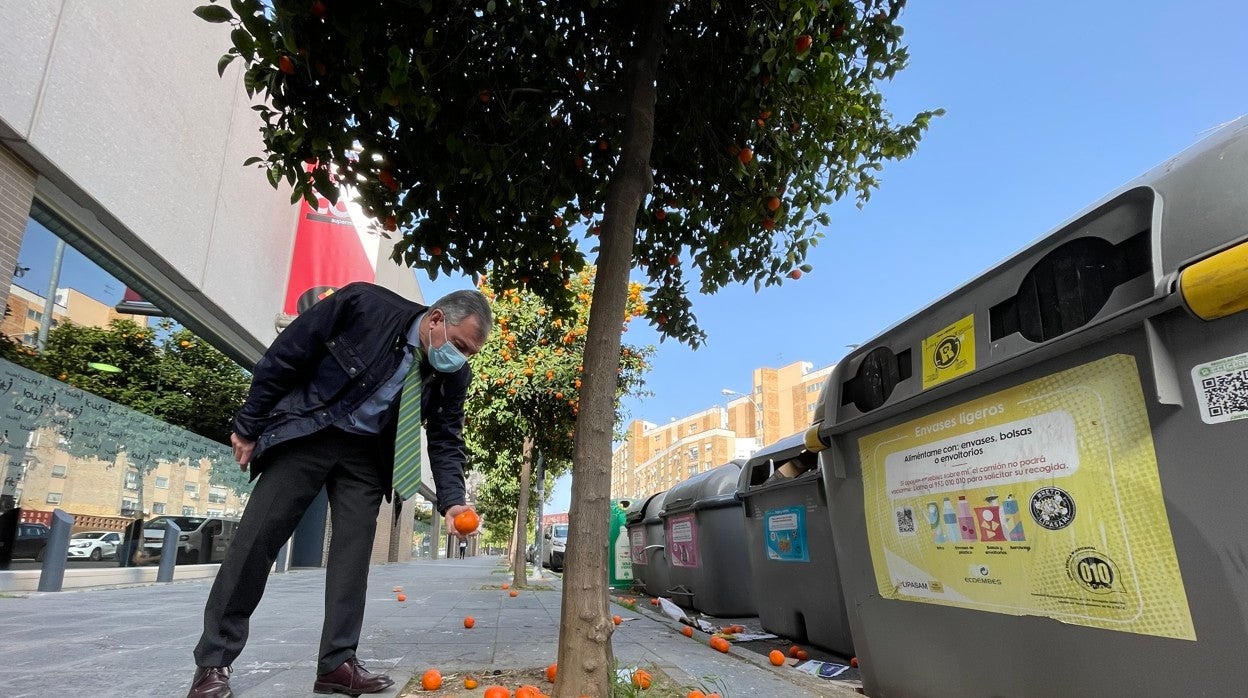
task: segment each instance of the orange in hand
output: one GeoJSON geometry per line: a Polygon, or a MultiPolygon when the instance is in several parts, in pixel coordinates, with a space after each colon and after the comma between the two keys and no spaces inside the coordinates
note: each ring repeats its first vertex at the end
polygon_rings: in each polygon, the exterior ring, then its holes
{"type": "Polygon", "coordinates": [[[424,690],[431,691],[439,689],[442,685],[442,677],[439,671],[435,669],[429,669],[422,675],[421,685],[424,690]]]}
{"type": "Polygon", "coordinates": [[[456,531],[462,535],[467,535],[477,531],[480,524],[480,519],[474,510],[469,509],[458,514],[454,517],[453,521],[456,531]]]}

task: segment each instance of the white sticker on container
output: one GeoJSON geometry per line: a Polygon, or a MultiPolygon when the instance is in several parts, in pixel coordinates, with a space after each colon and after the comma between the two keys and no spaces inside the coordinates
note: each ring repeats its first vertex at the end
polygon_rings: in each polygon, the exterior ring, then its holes
{"type": "Polygon", "coordinates": [[[1195,366],[1192,370],[1192,377],[1202,420],[1206,423],[1213,424],[1248,418],[1248,352],[1195,366]]]}

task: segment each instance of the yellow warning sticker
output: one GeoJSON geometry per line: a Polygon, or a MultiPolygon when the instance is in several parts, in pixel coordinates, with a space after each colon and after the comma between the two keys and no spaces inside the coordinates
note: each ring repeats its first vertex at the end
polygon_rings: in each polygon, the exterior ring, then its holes
{"type": "Polygon", "coordinates": [[[974,315],[968,315],[931,336],[924,339],[922,347],[922,388],[926,389],[975,370],[974,315]]]}

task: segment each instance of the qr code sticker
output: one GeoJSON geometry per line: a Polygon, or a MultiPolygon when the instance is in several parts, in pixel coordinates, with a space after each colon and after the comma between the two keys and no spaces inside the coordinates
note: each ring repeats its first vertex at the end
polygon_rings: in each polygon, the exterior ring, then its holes
{"type": "Polygon", "coordinates": [[[1193,379],[1202,419],[1205,423],[1214,424],[1234,420],[1248,418],[1248,370],[1245,366],[1248,362],[1248,355],[1240,355],[1198,366],[1193,369],[1193,379]]]}
{"type": "Polygon", "coordinates": [[[916,531],[914,510],[910,507],[900,507],[895,510],[897,532],[901,535],[915,535],[916,531]]]}

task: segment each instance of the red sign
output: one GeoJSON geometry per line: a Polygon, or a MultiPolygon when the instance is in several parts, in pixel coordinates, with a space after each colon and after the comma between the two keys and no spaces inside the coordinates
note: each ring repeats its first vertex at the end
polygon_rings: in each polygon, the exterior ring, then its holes
{"type": "Polygon", "coordinates": [[[379,240],[375,225],[365,217],[351,199],[349,192],[344,190],[342,200],[335,205],[319,195],[316,208],[302,201],[283,313],[297,315],[342,286],[355,281],[375,281],[379,240]]]}

